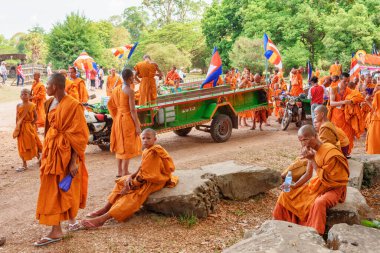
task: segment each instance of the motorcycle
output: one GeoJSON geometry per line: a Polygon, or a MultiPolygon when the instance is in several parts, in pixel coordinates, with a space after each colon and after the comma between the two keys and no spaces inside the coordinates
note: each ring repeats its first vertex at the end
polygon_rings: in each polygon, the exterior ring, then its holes
{"type": "Polygon", "coordinates": [[[106,108],[102,108],[101,104],[99,109],[98,107],[86,103],[82,105],[84,105],[85,109],[84,113],[87,124],[90,134],[89,138],[88,143],[89,144],[97,145],[101,150],[105,151],[109,151],[110,147],[110,139],[111,131],[113,120],[110,114],[104,113],[97,113],[93,110],[100,111],[107,109],[106,108]]]}
{"type": "Polygon", "coordinates": [[[303,109],[302,102],[300,98],[298,97],[288,96],[284,99],[287,100],[285,106],[284,115],[281,122],[281,128],[284,132],[288,127],[290,123],[291,122],[295,122],[297,127],[302,127],[303,109]]]}

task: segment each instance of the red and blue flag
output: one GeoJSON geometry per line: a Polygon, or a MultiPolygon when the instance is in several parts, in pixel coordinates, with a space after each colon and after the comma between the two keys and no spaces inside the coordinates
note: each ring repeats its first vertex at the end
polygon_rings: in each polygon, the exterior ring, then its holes
{"type": "Polygon", "coordinates": [[[313,74],[312,66],[310,62],[310,60],[308,60],[307,65],[308,80],[309,84],[312,77],[312,72],[313,74]]]}
{"type": "Polygon", "coordinates": [[[218,52],[216,47],[214,47],[213,54],[210,63],[206,78],[203,82],[201,86],[201,88],[204,88],[205,85],[211,82],[212,82],[213,85],[211,86],[215,87],[217,83],[219,77],[222,73],[222,61],[220,56],[218,52]]]}
{"type": "Polygon", "coordinates": [[[264,48],[265,52],[264,55],[268,60],[270,63],[274,65],[281,70],[282,68],[282,60],[279,51],[272,41],[271,41],[267,35],[268,34],[264,34],[264,48]]]}

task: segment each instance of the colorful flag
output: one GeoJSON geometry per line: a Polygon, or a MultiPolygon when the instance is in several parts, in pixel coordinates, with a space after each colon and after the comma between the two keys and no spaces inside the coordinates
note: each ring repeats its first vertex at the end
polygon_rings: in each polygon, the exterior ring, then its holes
{"type": "Polygon", "coordinates": [[[216,47],[214,47],[213,54],[210,63],[208,71],[206,78],[203,82],[201,86],[201,88],[204,88],[205,85],[211,82],[213,82],[213,85],[211,86],[215,87],[219,77],[222,73],[222,61],[216,47]]]}
{"type": "Polygon", "coordinates": [[[310,64],[310,60],[308,60],[307,65],[308,80],[309,84],[312,77],[312,71],[313,73],[311,62],[310,64]]]}
{"type": "Polygon", "coordinates": [[[354,77],[358,77],[360,72],[359,64],[358,61],[355,56],[355,52],[354,54],[353,52],[351,60],[350,73],[350,77],[351,81],[354,77]]]}
{"type": "Polygon", "coordinates": [[[112,53],[113,53],[115,57],[121,58],[126,54],[128,53],[128,57],[127,57],[129,60],[138,44],[138,42],[134,43],[136,44],[127,44],[127,45],[115,48],[112,49],[112,53]]]}
{"type": "Polygon", "coordinates": [[[264,33],[264,48],[265,52],[264,55],[268,60],[271,63],[281,70],[282,68],[282,61],[281,56],[278,49],[277,48],[269,38],[266,33],[265,35],[264,33]]]}

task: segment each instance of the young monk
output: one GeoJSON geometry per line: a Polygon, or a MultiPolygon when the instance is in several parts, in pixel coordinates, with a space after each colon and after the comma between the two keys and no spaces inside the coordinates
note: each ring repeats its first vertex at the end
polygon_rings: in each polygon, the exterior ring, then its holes
{"type": "Polygon", "coordinates": [[[339,76],[335,75],[333,76],[331,76],[331,82],[330,87],[332,88],[338,86],[338,85],[340,81],[340,80],[339,76]]]}
{"type": "Polygon", "coordinates": [[[134,174],[125,176],[117,180],[113,190],[109,196],[107,204],[102,208],[86,216],[92,219],[83,220],[81,223],[84,228],[93,228],[102,226],[108,220],[113,218],[120,222],[132,216],[135,212],[139,210],[141,206],[152,193],[160,190],[165,187],[173,187],[178,183],[178,178],[172,175],[175,169],[174,163],[167,151],[159,145],[155,144],[156,140],[156,134],[154,130],[147,128],[142,133],[142,140],[144,149],[140,166],[134,174]]]}
{"type": "Polygon", "coordinates": [[[36,124],[37,128],[42,127],[44,127],[45,123],[45,117],[44,104],[46,100],[46,90],[44,85],[40,80],[40,73],[35,71],[34,76],[34,81],[32,87],[31,97],[31,101],[36,105],[37,117],[36,124]]]}
{"type": "Polygon", "coordinates": [[[368,129],[366,141],[366,152],[369,154],[380,154],[380,144],[379,140],[380,132],[380,85],[376,85],[378,86],[374,89],[374,93],[372,103],[371,100],[371,96],[366,96],[366,101],[372,110],[370,116],[369,114],[370,119],[369,126],[368,124],[368,129]]]}
{"type": "MultiPolygon", "coordinates": [[[[246,111],[238,114],[239,120],[238,119],[240,128],[241,127],[244,126],[244,127],[248,126],[247,119],[250,118],[252,119],[252,122],[254,122],[254,112],[252,111],[246,111]]],[[[246,71],[246,68],[242,79],[240,84],[238,88],[241,89],[252,87],[252,84],[250,80],[250,73],[246,71]]]]}
{"type": "Polygon", "coordinates": [[[59,69],[59,73],[65,76],[66,80],[65,85],[65,91],[67,95],[69,95],[75,99],[79,101],[79,97],[78,88],[68,77],[68,75],[65,69],[61,69],[60,71],[59,69]]]}
{"type": "Polygon", "coordinates": [[[345,200],[346,195],[349,172],[347,160],[343,155],[341,151],[332,144],[328,143],[322,143],[318,138],[317,134],[311,125],[305,125],[298,130],[298,138],[302,145],[302,156],[308,160],[306,173],[295,183],[291,185],[291,192],[282,192],[279,197],[273,212],[273,216],[275,220],[282,220],[315,228],[319,234],[323,235],[325,231],[326,219],[326,210],[345,200]],[[312,179],[313,170],[316,172],[312,179]]]}
{"type": "Polygon", "coordinates": [[[84,80],[79,77],[77,77],[77,72],[75,67],[70,67],[69,70],[70,77],[72,82],[73,82],[74,86],[76,86],[78,91],[79,101],[79,102],[83,103],[87,103],[87,102],[89,98],[88,93],[84,80]]]}
{"type": "Polygon", "coordinates": [[[88,177],[85,161],[85,150],[87,146],[89,134],[84,114],[83,106],[77,100],[65,94],[65,77],[61,74],[55,73],[51,75],[47,84],[47,94],[54,97],[48,100],[45,105],[47,116],[45,138],[42,154],[42,161],[40,169],[40,189],[37,204],[36,216],[40,224],[51,226],[51,230],[48,235],[35,242],[35,246],[41,246],[62,240],[63,234],[61,227],[61,222],[65,220],[69,220],[69,230],[77,230],[79,225],[75,219],[79,208],[85,208],[87,195],[88,177]],[[59,188],[59,184],[68,174],[73,177],[70,189],[65,193],[59,188]]]}
{"type": "Polygon", "coordinates": [[[107,77],[106,90],[106,92],[107,96],[111,96],[112,92],[112,90],[121,85],[122,85],[122,81],[121,77],[117,74],[116,75],[116,71],[113,67],[110,71],[111,74],[107,77]]]}
{"type": "Polygon", "coordinates": [[[19,155],[23,162],[23,166],[15,170],[19,173],[28,169],[27,161],[31,160],[35,157],[40,158],[40,153],[42,149],[42,145],[37,133],[36,129],[35,124],[37,120],[37,116],[36,105],[30,101],[30,96],[31,92],[27,89],[22,89],[20,96],[22,103],[18,104],[16,110],[17,111],[16,118],[16,129],[13,137],[18,139],[17,140],[19,155]]]}
{"type": "Polygon", "coordinates": [[[130,174],[128,170],[130,159],[141,154],[141,141],[140,136],[141,130],[135,106],[134,92],[130,87],[134,80],[134,76],[132,70],[128,69],[124,69],[122,72],[122,77],[124,82],[122,86],[117,86],[113,91],[108,104],[108,108],[113,120],[110,141],[110,148],[111,152],[115,152],[118,166],[118,172],[117,177],[124,176],[130,174]]]}
{"type": "Polygon", "coordinates": [[[177,89],[179,86],[180,79],[181,79],[179,75],[176,71],[176,67],[174,65],[171,70],[167,73],[165,81],[165,85],[172,86],[173,86],[177,89]]]}

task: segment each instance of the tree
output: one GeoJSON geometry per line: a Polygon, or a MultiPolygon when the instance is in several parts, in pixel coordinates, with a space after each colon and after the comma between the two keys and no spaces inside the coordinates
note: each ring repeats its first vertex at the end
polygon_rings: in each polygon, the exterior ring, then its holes
{"type": "Polygon", "coordinates": [[[149,17],[147,12],[141,7],[137,7],[133,6],[133,7],[126,8],[123,12],[122,16],[123,20],[121,24],[124,27],[128,30],[131,36],[134,41],[138,41],[139,38],[141,33],[146,29],[146,27],[149,21],[149,17]]]}
{"type": "Polygon", "coordinates": [[[83,16],[82,16],[77,13],[72,13],[68,15],[63,23],[58,23],[54,25],[49,36],[48,43],[48,59],[58,68],[67,68],[68,65],[73,63],[80,53],[85,50],[87,53],[95,59],[101,55],[103,49],[101,43],[93,26],[89,20],[83,16]]]}
{"type": "Polygon", "coordinates": [[[23,40],[25,41],[25,46],[28,60],[36,64],[45,64],[46,60],[47,50],[47,46],[44,35],[38,32],[31,32],[25,36],[23,40]]]}
{"type": "Polygon", "coordinates": [[[265,59],[263,49],[263,43],[261,39],[251,39],[244,37],[239,37],[235,42],[229,55],[230,56],[231,64],[241,70],[245,67],[249,67],[252,73],[261,72],[265,71],[265,59]]]}

